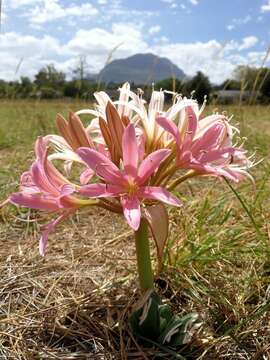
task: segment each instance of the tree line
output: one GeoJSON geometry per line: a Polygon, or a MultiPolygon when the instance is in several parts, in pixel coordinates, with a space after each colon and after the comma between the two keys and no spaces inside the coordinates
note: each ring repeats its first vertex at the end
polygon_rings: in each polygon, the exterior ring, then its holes
{"type": "MultiPolygon", "coordinates": [[[[92,100],[94,92],[98,90],[111,90],[112,94],[122,84],[107,84],[90,79],[85,72],[82,66],[73,71],[73,78],[67,81],[65,72],[59,71],[52,65],[47,65],[36,74],[33,80],[24,76],[15,81],[8,81],[0,80],[0,98],[15,99],[24,99],[28,98],[41,99],[76,98],[88,100],[92,100]]],[[[207,95],[208,100],[218,101],[220,96],[225,92],[233,95],[239,93],[248,94],[250,98],[253,96],[256,102],[263,103],[270,103],[270,68],[265,67],[261,68],[257,68],[248,66],[238,66],[234,72],[231,79],[227,79],[221,85],[213,85],[205,74],[199,71],[194,77],[181,80],[173,78],[165,79],[154,84],[156,90],[162,89],[183,94],[185,96],[189,96],[193,92],[195,97],[201,104],[207,95]]],[[[149,87],[143,86],[131,85],[142,88],[146,94],[150,93],[149,87]]],[[[168,93],[167,97],[172,96],[168,93]]]]}

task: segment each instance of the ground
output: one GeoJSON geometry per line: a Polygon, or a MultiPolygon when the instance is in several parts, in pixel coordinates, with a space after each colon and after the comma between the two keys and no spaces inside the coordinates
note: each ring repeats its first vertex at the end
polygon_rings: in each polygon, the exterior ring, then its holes
{"type": "MultiPolygon", "coordinates": [[[[0,214],[0,359],[175,359],[179,353],[186,359],[270,359],[270,262],[269,193],[270,107],[225,107],[228,114],[235,114],[233,122],[239,125],[242,135],[247,137],[246,146],[250,152],[256,151],[255,159],[265,159],[251,171],[256,183],[256,190],[249,180],[231,188],[224,181],[201,178],[191,180],[178,189],[178,194],[185,204],[181,210],[169,209],[171,223],[163,270],[156,278],[156,286],[164,300],[171,303],[175,311],[184,314],[191,311],[198,312],[203,323],[202,329],[187,347],[167,352],[156,347],[146,347],[133,337],[127,326],[127,319],[131,308],[138,297],[135,253],[133,234],[120,216],[92,208],[79,214],[58,228],[56,233],[50,236],[47,257],[41,258],[38,253],[39,224],[43,215],[26,209],[4,208],[0,214]]],[[[4,199],[8,193],[17,189],[20,174],[28,168],[33,158],[33,146],[36,136],[55,132],[54,118],[57,112],[67,115],[68,109],[76,110],[89,105],[85,103],[60,101],[56,102],[2,101],[0,105],[0,198],[4,199]]],[[[214,108],[210,107],[205,111],[211,113],[214,108]]],[[[152,253],[155,259],[154,247],[152,253]]]]}

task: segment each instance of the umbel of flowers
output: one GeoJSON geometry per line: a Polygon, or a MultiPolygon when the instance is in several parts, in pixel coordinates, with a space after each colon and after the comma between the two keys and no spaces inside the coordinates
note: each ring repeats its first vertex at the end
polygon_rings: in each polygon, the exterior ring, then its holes
{"type": "Polygon", "coordinates": [[[204,104],[200,110],[197,103],[194,99],[183,98],[177,94],[172,94],[174,104],[166,110],[164,106],[164,91],[153,91],[149,105],[145,101],[141,92],[136,93],[130,90],[130,85],[126,82],[119,90],[119,100],[113,102],[104,91],[95,93],[97,103],[93,109],[86,109],[70,114],[68,121],[58,114],[56,122],[60,135],[47,135],[36,140],[35,149],[36,158],[29,170],[22,174],[19,191],[10,195],[5,204],[9,203],[55,214],[54,218],[44,228],[39,243],[40,255],[45,255],[49,235],[57,225],[85,206],[101,207],[124,216],[129,226],[134,230],[135,238],[139,281],[143,299],[131,317],[130,323],[136,335],[164,344],[180,345],[187,342],[191,333],[198,325],[196,314],[189,314],[183,318],[173,315],[168,306],[162,302],[154,290],[154,283],[150,255],[148,233],[150,228],[156,245],[158,262],[160,266],[168,232],[168,217],[165,205],[181,207],[181,200],[171,193],[183,181],[196,176],[213,176],[237,182],[249,176],[247,170],[252,164],[241,144],[237,146],[233,143],[233,138],[238,129],[232,126],[229,119],[223,114],[213,114],[206,117],[202,116],[204,104]],[[74,163],[79,163],[82,170],[77,182],[70,180],[74,163]],[[82,114],[89,114],[93,118],[88,127],[84,127],[79,117],[82,114]],[[54,164],[55,159],[64,161],[62,173],[54,164]]]}

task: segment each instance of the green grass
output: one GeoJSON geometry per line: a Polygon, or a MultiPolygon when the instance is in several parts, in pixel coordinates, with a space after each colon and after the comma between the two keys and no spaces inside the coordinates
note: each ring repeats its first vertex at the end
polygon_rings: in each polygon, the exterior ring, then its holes
{"type": "MultiPolygon", "coordinates": [[[[269,160],[270,140],[270,108],[257,106],[251,107],[226,106],[219,109],[234,115],[233,123],[239,123],[242,137],[247,137],[245,146],[251,153],[256,151],[256,160],[264,158],[263,162],[251,170],[256,182],[256,192],[251,182],[247,181],[237,185],[214,179],[193,179],[178,188],[179,194],[186,206],[180,210],[170,209],[171,229],[166,250],[164,268],[157,283],[163,295],[169,299],[177,311],[186,312],[193,310],[198,311],[204,323],[203,331],[190,349],[183,350],[183,355],[190,359],[270,359],[270,227],[269,223],[270,213],[270,164],[269,160]]],[[[0,111],[0,197],[3,198],[17,187],[20,174],[28,168],[33,158],[33,145],[36,137],[55,131],[54,119],[57,112],[67,115],[68,109],[77,110],[88,105],[84,103],[48,102],[1,102],[0,111]]],[[[83,216],[72,224],[68,223],[60,229],[50,243],[50,252],[48,256],[48,264],[57,268],[59,261],[66,261],[57,271],[57,278],[63,276],[72,262],[72,275],[79,266],[83,274],[85,270],[76,260],[85,247],[90,246],[86,239],[91,216],[83,216]],[[62,233],[68,234],[75,225],[75,239],[66,248],[62,233]]],[[[29,264],[33,267],[40,261],[37,254],[36,242],[31,240],[38,228],[28,223],[17,223],[17,212],[5,210],[2,219],[0,260],[4,269],[6,259],[9,253],[16,258],[17,264],[29,264]],[[18,243],[24,255],[23,260],[16,254],[18,243]],[[26,253],[30,246],[32,256],[26,253]]],[[[105,273],[96,277],[93,281],[98,283],[100,276],[107,277],[106,289],[113,287],[109,282],[120,281],[120,293],[126,290],[135,277],[134,243],[130,240],[119,247],[109,247],[110,254],[105,253],[105,273]]],[[[104,238],[108,240],[129,231],[118,217],[112,219],[107,213],[93,215],[92,233],[98,227],[101,234],[94,235],[103,241],[97,245],[103,248],[104,238]]],[[[59,301],[60,283],[64,290],[66,285],[59,281],[44,303],[49,309],[51,296],[55,301],[59,301]]],[[[77,296],[85,291],[84,279],[81,288],[74,290],[71,283],[69,289],[77,296]]],[[[37,347],[45,348],[47,343],[42,337],[36,339],[37,347]]],[[[10,345],[1,344],[12,352],[16,347],[10,339],[10,345]]],[[[25,344],[19,346],[31,347],[26,340],[25,344]]],[[[213,110],[210,106],[206,111],[210,114],[213,110]]],[[[52,322],[52,329],[56,322],[56,315],[52,322]]],[[[31,287],[36,290],[37,284],[31,287]]],[[[82,345],[80,352],[84,354],[82,345]]],[[[53,282],[56,276],[52,274],[53,282]]],[[[74,335],[73,340],[78,341],[74,335]]]]}

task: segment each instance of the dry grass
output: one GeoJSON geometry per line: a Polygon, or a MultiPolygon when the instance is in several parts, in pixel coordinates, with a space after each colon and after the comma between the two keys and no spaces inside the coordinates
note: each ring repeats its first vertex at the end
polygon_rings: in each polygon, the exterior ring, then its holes
{"type": "MultiPolygon", "coordinates": [[[[40,221],[35,221],[37,213],[15,208],[3,210],[0,217],[0,359],[173,359],[178,355],[173,352],[169,353],[154,346],[147,348],[134,339],[127,326],[127,320],[132,304],[137,300],[134,244],[132,234],[121,218],[103,211],[90,210],[79,215],[57,229],[57,233],[50,237],[47,257],[43,259],[38,255],[37,242],[40,221]]],[[[239,122],[243,134],[249,137],[248,148],[257,150],[257,158],[266,157],[265,161],[253,170],[258,190],[254,193],[251,184],[247,182],[235,187],[248,208],[245,210],[228,186],[220,181],[195,179],[179,189],[179,194],[186,204],[184,210],[170,209],[171,233],[167,248],[163,272],[156,282],[159,291],[172,305],[177,312],[185,313],[195,309],[203,320],[203,329],[188,347],[177,350],[185,359],[270,359],[270,274],[269,179],[270,167],[267,158],[269,152],[270,126],[269,108],[255,107],[227,108],[228,113],[235,113],[235,122],[239,122]]],[[[47,103],[13,102],[3,102],[0,111],[0,194],[2,198],[16,188],[20,172],[28,168],[33,158],[32,146],[36,135],[54,131],[54,116],[57,111],[66,113],[69,108],[76,110],[86,104],[58,102],[47,103]]]]}

